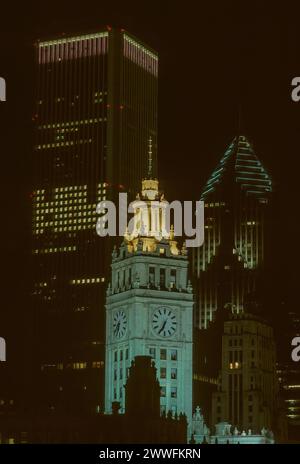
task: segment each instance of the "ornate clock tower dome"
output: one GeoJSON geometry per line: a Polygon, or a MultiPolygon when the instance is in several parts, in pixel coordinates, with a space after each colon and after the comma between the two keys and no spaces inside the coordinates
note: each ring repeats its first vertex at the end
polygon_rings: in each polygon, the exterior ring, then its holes
{"type": "Polygon", "coordinates": [[[105,402],[106,412],[110,414],[112,401],[119,401],[124,412],[126,407],[124,389],[132,359],[138,355],[150,355],[154,360],[161,389],[160,405],[162,413],[170,411],[174,414],[185,413],[190,424],[192,416],[192,389],[193,297],[191,284],[188,280],[188,261],[185,247],[179,248],[175,240],[172,230],[168,233],[165,228],[164,215],[166,204],[158,189],[158,181],[151,176],[151,158],[149,155],[149,170],[147,178],[142,181],[142,191],[137,197],[134,207],[133,227],[131,233],[127,232],[119,249],[112,252],[111,281],[107,291],[106,306],[106,351],[105,402]],[[153,209],[141,208],[140,201],[151,207],[159,199],[159,206],[155,205],[153,209]]]}

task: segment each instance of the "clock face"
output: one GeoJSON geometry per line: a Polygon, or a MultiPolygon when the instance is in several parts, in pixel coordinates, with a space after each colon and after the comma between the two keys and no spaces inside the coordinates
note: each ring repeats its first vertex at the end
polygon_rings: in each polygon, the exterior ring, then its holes
{"type": "Polygon", "coordinates": [[[170,337],[175,333],[177,325],[176,317],[173,311],[168,307],[160,307],[154,312],[152,320],[152,328],[156,335],[163,337],[170,337]]]}
{"type": "Polygon", "coordinates": [[[113,319],[113,333],[116,338],[121,338],[125,335],[127,327],[127,318],[125,313],[123,310],[119,310],[114,314],[113,319]]]}

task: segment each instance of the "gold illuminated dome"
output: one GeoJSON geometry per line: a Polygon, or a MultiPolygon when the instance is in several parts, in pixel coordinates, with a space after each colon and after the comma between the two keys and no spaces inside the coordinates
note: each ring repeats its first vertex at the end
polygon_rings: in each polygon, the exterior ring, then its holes
{"type": "Polygon", "coordinates": [[[158,181],[159,180],[153,179],[144,179],[142,182],[142,198],[152,200],[158,199],[159,198],[158,181]]]}
{"type": "Polygon", "coordinates": [[[159,190],[159,184],[158,180],[153,178],[152,167],[152,140],[150,136],[149,142],[148,155],[148,173],[146,178],[142,180],[142,189],[140,194],[137,194],[136,200],[130,205],[132,205],[133,218],[130,221],[124,237],[127,242],[129,251],[136,251],[140,246],[142,251],[155,252],[160,242],[167,241],[170,247],[171,254],[175,255],[179,254],[177,243],[174,239],[174,233],[172,228],[168,231],[167,224],[167,210],[169,203],[164,199],[164,195],[159,190]]]}

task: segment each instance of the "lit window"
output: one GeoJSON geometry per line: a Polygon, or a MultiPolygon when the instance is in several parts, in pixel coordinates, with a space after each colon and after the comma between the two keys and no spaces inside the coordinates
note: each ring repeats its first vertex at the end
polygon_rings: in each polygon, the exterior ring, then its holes
{"type": "Polygon", "coordinates": [[[171,398],[177,398],[177,387],[171,387],[171,398]]]}
{"type": "Polygon", "coordinates": [[[167,350],[165,349],[161,349],[160,352],[160,359],[162,360],[166,360],[167,356],[167,350]]]}
{"type": "Polygon", "coordinates": [[[161,379],[165,379],[166,377],[166,369],[165,367],[161,367],[160,370],[160,377],[161,379]]]}
{"type": "Polygon", "coordinates": [[[171,350],[171,360],[173,361],[177,361],[177,350],[171,350]]]}
{"type": "Polygon", "coordinates": [[[156,349],[152,347],[150,348],[149,349],[149,353],[152,358],[155,359],[156,355],[156,349]]]}
{"type": "Polygon", "coordinates": [[[175,380],[176,378],[177,380],[177,369],[175,368],[171,368],[171,379],[175,380]]]}

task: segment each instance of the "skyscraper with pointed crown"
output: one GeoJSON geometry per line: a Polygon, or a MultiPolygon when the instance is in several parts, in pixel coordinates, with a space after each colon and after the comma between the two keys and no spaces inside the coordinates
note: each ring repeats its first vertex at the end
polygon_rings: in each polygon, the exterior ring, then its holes
{"type": "Polygon", "coordinates": [[[201,194],[201,198],[205,203],[205,238],[203,246],[194,250],[192,261],[193,274],[198,282],[198,305],[195,315],[195,325],[200,328],[208,328],[210,321],[215,319],[215,311],[230,305],[232,312],[238,313],[243,311],[245,301],[248,295],[255,291],[257,278],[264,264],[265,215],[272,190],[272,180],[255,153],[251,144],[245,135],[238,135],[232,141],[206,183],[201,194]]]}

